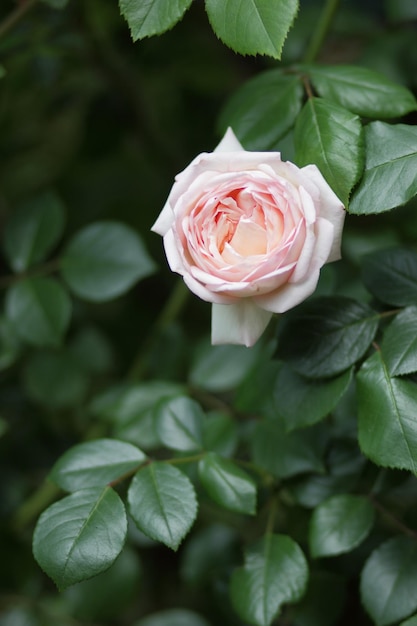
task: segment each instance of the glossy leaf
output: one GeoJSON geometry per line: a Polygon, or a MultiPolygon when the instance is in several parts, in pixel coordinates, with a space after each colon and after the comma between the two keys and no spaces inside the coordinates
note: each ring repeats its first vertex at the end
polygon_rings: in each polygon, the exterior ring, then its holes
{"type": "Polygon", "coordinates": [[[407,537],[400,536],[389,540],[384,543],[372,553],[366,562],[362,572],[360,585],[362,601],[367,611],[377,626],[387,626],[405,618],[417,609],[417,596],[415,592],[417,581],[417,546],[416,541],[407,537]]]}
{"type": "Polygon", "coordinates": [[[122,549],[127,531],[127,519],[123,504],[116,492],[108,487],[103,488],[91,488],[76,492],[49,507],[40,517],[36,526],[33,541],[33,549],[35,558],[44,571],[51,577],[60,589],[89,578],[107,569],[114,561],[122,549]]]}
{"type": "Polygon", "coordinates": [[[184,609],[168,609],[170,610],[161,611],[148,616],[134,623],[134,626],[209,626],[208,622],[200,616],[192,611],[184,609]]]}
{"type": "Polygon", "coordinates": [[[289,316],[279,331],[278,356],[288,363],[300,374],[312,379],[331,377],[339,374],[353,365],[364,356],[374,337],[378,326],[379,317],[369,306],[350,298],[329,296],[314,299],[299,307],[295,313],[289,316]]]}
{"type": "Polygon", "coordinates": [[[192,0],[119,0],[120,11],[128,23],[133,41],[154,35],[163,33],[173,27],[183,16],[185,12],[191,4],[192,0]]]}
{"type": "Polygon", "coordinates": [[[75,234],[65,249],[61,262],[62,275],[74,293],[84,299],[97,302],[109,300],[123,294],[137,281],[144,278],[153,272],[155,267],[140,238],[130,227],[118,222],[105,221],[91,224],[75,234]]]}
{"type": "Polygon", "coordinates": [[[256,54],[267,55],[280,60],[283,45],[297,13],[298,7],[298,0],[205,0],[206,10],[212,27],[215,33],[224,43],[235,51],[241,54],[258,55],[256,54]]]}
{"type": "Polygon", "coordinates": [[[222,133],[226,131],[227,127],[232,127],[235,134],[246,150],[264,150],[271,149],[292,127],[301,108],[303,90],[300,77],[283,74],[281,70],[269,70],[258,75],[250,80],[234,93],[222,111],[219,121],[219,126],[222,133]]]}
{"type": "Polygon", "coordinates": [[[5,252],[13,270],[17,272],[23,272],[33,265],[45,259],[61,237],[64,228],[65,210],[59,198],[52,193],[44,193],[23,205],[14,213],[6,224],[3,240],[5,252]]]}
{"type": "Polygon", "coordinates": [[[24,372],[25,376],[25,382],[29,396],[35,401],[44,406],[55,409],[62,409],[77,406],[84,398],[88,387],[89,379],[85,372],[68,352],[37,351],[28,358],[24,372]]]}
{"type": "Polygon", "coordinates": [[[72,306],[71,301],[66,291],[55,279],[40,277],[36,278],[28,278],[20,281],[8,289],[6,297],[6,315],[21,338],[32,345],[40,347],[54,347],[59,346],[70,321],[72,306]]]}
{"type": "Polygon", "coordinates": [[[415,176],[417,165],[417,128],[410,125],[400,124],[393,125],[377,121],[370,124],[366,127],[366,160],[364,173],[359,185],[352,197],[349,209],[351,213],[359,215],[381,213],[406,203],[417,194],[417,180],[415,176]]]}
{"type": "Polygon", "coordinates": [[[205,417],[204,413],[201,407],[197,402],[186,396],[178,396],[164,401],[158,405],[155,411],[155,417],[156,431],[161,442],[163,444],[170,449],[184,451],[191,451],[200,449],[202,446],[202,434],[205,417]]]}
{"type": "Polygon", "coordinates": [[[294,476],[301,473],[314,471],[323,473],[322,448],[321,438],[311,428],[301,431],[286,432],[284,425],[278,419],[258,421],[251,440],[252,455],[254,463],[277,477],[282,478],[294,476]]]}
{"type": "Polygon", "coordinates": [[[348,370],[340,376],[328,379],[309,379],[296,373],[288,366],[283,364],[278,373],[274,387],[274,404],[278,413],[282,417],[287,431],[305,427],[314,424],[327,416],[335,407],[340,399],[346,391],[352,378],[352,371],[348,370]]]}
{"type": "Polygon", "coordinates": [[[50,479],[63,489],[69,491],[74,491],[90,487],[103,487],[108,483],[117,479],[140,465],[146,458],[143,452],[138,448],[128,443],[112,439],[97,439],[97,440],[81,443],[71,448],[56,462],[51,471],[50,479]]]}
{"type": "Polygon", "coordinates": [[[360,496],[346,494],[335,496],[321,503],[314,511],[310,522],[309,541],[311,554],[313,558],[338,555],[350,551],[361,543],[369,533],[372,527],[374,519],[374,509],[367,498],[360,496]]]}
{"type": "Polygon", "coordinates": [[[398,376],[412,373],[417,371],[417,307],[408,307],[397,315],[393,321],[385,331],[381,347],[383,358],[386,363],[390,376],[398,376]]]}
{"type": "Polygon", "coordinates": [[[283,604],[296,602],[304,595],[308,578],[308,566],[303,553],[298,545],[290,537],[283,535],[267,534],[264,538],[246,550],[244,566],[235,571],[232,576],[231,587],[231,594],[233,605],[243,620],[258,626],[269,626],[278,614],[283,604]]]}
{"type": "Polygon", "coordinates": [[[221,506],[238,513],[251,514],[255,514],[256,504],[256,484],[250,475],[228,459],[223,458],[215,453],[211,452],[206,454],[200,461],[198,467],[200,481],[211,498],[221,506]]]}
{"type": "Polygon", "coordinates": [[[364,363],[357,376],[359,442],[363,453],[380,466],[409,470],[417,474],[417,385],[411,381],[390,377],[381,352],[378,351],[364,363]]]}
{"type": "Polygon", "coordinates": [[[363,281],[368,290],[377,298],[381,301],[394,306],[400,306],[417,305],[417,253],[412,250],[393,248],[395,249],[379,250],[366,256],[363,261],[362,272],[363,281]]]}
{"type": "Polygon", "coordinates": [[[336,103],[361,116],[369,118],[390,118],[399,117],[417,109],[417,103],[413,95],[407,88],[394,82],[382,74],[368,68],[352,65],[315,65],[302,67],[307,73],[320,96],[336,103]]]}
{"type": "Polygon", "coordinates": [[[351,191],[361,176],[364,163],[364,150],[362,132],[362,128],[359,117],[338,105],[320,98],[310,98],[299,115],[295,127],[295,137],[296,161],[299,166],[315,163],[330,186],[346,207],[351,191]]]}
{"type": "Polygon", "coordinates": [[[175,467],[162,462],[153,462],[138,472],[133,479],[128,492],[128,500],[131,515],[139,529],[146,535],[155,540],[163,543],[174,550],[176,550],[194,522],[197,512],[197,502],[194,488],[188,477],[175,467]]]}

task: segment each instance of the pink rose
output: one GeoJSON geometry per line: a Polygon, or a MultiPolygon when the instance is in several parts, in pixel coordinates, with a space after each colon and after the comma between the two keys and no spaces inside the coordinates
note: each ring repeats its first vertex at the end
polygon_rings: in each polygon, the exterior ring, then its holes
{"type": "Polygon", "coordinates": [[[341,202],[328,185],[315,165],[299,168],[292,163],[282,161],[278,152],[248,152],[243,148],[230,128],[214,152],[200,154],[177,176],[167,201],[152,230],[163,236],[166,254],[171,270],[181,275],[190,290],[204,300],[213,303],[212,318],[212,344],[231,343],[253,345],[265,329],[273,313],[283,313],[307,298],[316,288],[321,268],[325,263],[339,259],[341,238],[345,212],[341,202]]]}

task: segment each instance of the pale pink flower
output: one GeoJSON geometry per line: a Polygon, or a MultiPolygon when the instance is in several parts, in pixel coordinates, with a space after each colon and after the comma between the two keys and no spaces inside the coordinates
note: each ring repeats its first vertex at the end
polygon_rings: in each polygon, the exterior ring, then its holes
{"type": "Polygon", "coordinates": [[[166,254],[171,270],[181,275],[190,290],[204,300],[212,303],[212,344],[231,343],[252,346],[265,329],[273,313],[282,313],[294,307],[315,291],[322,265],[340,258],[341,237],[345,213],[343,205],[326,182],[315,164],[300,168],[290,162],[283,162],[278,152],[248,152],[243,148],[230,128],[214,152],[200,154],[177,177],[165,205],[152,230],[163,236],[166,254]]]}

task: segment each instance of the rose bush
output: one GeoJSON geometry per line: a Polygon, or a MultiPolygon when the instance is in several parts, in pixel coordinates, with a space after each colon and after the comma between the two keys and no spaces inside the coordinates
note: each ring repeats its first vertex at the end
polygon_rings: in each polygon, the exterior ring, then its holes
{"type": "Polygon", "coordinates": [[[321,267],[326,263],[340,258],[340,244],[345,213],[343,205],[326,182],[315,165],[299,168],[291,162],[283,162],[278,152],[250,152],[245,150],[230,128],[214,152],[200,154],[177,177],[165,205],[152,230],[163,236],[166,254],[171,270],[181,275],[190,290],[204,300],[213,303],[212,320],[212,342],[253,345],[265,329],[273,313],[283,313],[307,298],[316,289],[321,267]]]}

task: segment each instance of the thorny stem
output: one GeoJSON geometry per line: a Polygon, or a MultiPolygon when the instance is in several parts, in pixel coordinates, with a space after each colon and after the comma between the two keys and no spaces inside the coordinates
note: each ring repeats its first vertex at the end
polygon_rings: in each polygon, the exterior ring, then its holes
{"type": "Polygon", "coordinates": [[[0,38],[9,32],[28,12],[37,2],[39,0],[26,0],[18,3],[17,7],[0,23],[0,38]]]}
{"type": "Polygon", "coordinates": [[[330,28],[339,4],[339,0],[326,0],[326,2],[319,18],[318,24],[314,31],[303,60],[306,63],[310,63],[314,62],[321,48],[330,28]]]}

